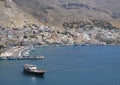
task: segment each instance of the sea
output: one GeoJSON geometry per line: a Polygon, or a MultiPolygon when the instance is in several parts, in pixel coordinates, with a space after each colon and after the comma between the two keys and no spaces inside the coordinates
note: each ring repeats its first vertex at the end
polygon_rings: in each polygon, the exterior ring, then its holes
{"type": "Polygon", "coordinates": [[[62,46],[60,47],[46,47],[36,48],[36,50],[30,52],[30,54],[35,56],[38,55],[43,55],[45,58],[41,60],[0,60],[0,85],[120,85],[120,46],[62,46]],[[23,73],[23,65],[26,64],[34,64],[40,68],[45,70],[46,72],[44,76],[43,77],[32,75],[28,75],[23,73]]]}

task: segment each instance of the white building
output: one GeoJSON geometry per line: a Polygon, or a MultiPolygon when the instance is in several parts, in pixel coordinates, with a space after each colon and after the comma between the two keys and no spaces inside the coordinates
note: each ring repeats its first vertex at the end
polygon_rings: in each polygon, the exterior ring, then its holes
{"type": "Polygon", "coordinates": [[[85,33],[83,33],[83,38],[87,40],[87,41],[91,39],[89,35],[85,33]]]}
{"type": "Polygon", "coordinates": [[[12,2],[12,0],[6,0],[6,2],[12,2]]]}

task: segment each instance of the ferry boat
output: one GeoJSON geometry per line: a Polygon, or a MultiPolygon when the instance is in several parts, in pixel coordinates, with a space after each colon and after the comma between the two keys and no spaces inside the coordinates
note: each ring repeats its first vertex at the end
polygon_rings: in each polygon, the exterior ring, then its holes
{"type": "Polygon", "coordinates": [[[44,70],[38,69],[36,65],[26,64],[22,67],[24,67],[23,70],[24,73],[30,74],[34,75],[43,76],[45,72],[44,70]]]}

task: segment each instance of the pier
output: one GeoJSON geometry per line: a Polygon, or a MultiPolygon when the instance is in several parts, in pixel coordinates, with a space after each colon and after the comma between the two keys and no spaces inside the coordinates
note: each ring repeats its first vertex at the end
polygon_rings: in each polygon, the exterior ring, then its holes
{"type": "Polygon", "coordinates": [[[44,59],[44,56],[32,56],[28,53],[32,50],[29,49],[29,47],[21,46],[17,46],[15,47],[14,47],[9,50],[5,52],[0,55],[0,60],[37,60],[44,59]]]}

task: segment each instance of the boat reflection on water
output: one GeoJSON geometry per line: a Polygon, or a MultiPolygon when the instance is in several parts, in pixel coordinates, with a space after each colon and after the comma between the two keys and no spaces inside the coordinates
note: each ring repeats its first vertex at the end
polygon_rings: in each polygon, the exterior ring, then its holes
{"type": "Polygon", "coordinates": [[[36,79],[36,78],[45,79],[45,77],[40,75],[34,75],[23,72],[22,71],[23,76],[25,76],[33,79],[32,80],[32,81],[36,79]]]}

